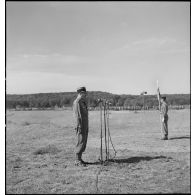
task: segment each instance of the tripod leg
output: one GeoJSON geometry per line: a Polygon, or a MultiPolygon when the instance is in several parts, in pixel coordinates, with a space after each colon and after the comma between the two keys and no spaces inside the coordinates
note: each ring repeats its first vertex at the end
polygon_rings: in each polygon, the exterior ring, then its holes
{"type": "Polygon", "coordinates": [[[107,137],[106,133],[107,135],[106,128],[106,109],[104,104],[104,125],[105,129],[103,130],[105,130],[104,134],[105,132],[105,143],[106,157],[106,161],[107,159],[107,137]]]}
{"type": "Polygon", "coordinates": [[[107,107],[106,114],[107,124],[107,128],[108,142],[108,147],[107,145],[108,151],[108,161],[109,159],[109,116],[108,105],[107,107]]]}
{"type": "Polygon", "coordinates": [[[100,105],[100,116],[101,128],[101,132],[100,137],[101,141],[100,152],[100,157],[101,163],[103,161],[102,148],[102,102],[100,105]]]}

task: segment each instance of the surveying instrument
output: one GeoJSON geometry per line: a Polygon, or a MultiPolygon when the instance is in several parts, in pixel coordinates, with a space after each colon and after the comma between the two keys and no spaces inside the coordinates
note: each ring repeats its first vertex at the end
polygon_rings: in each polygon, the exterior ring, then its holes
{"type": "Polygon", "coordinates": [[[99,159],[101,163],[102,164],[109,161],[111,156],[110,155],[110,142],[114,150],[116,156],[116,151],[113,145],[110,133],[109,122],[109,107],[111,104],[112,103],[105,99],[98,99],[97,102],[99,104],[100,112],[100,155],[99,159]],[[103,144],[105,148],[104,152],[103,152],[103,144]],[[104,140],[103,139],[104,137],[104,140]],[[104,145],[103,143],[104,142],[104,145]]]}

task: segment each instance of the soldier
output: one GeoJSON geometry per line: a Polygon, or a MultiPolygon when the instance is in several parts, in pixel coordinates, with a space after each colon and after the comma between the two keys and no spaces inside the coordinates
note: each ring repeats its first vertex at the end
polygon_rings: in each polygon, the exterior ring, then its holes
{"type": "Polygon", "coordinates": [[[75,165],[78,166],[83,166],[87,165],[85,163],[82,159],[82,153],[85,151],[87,142],[88,134],[88,115],[87,100],[86,96],[87,94],[86,89],[85,87],[81,87],[77,89],[77,94],[78,92],[77,98],[74,100],[73,105],[73,110],[75,119],[75,128],[77,140],[76,147],[76,158],[75,165]]]}
{"type": "Polygon", "coordinates": [[[160,99],[160,111],[162,123],[162,131],[163,135],[162,140],[168,140],[168,106],[166,101],[166,97],[164,96],[161,97],[159,89],[158,90],[158,99],[160,99]]]}

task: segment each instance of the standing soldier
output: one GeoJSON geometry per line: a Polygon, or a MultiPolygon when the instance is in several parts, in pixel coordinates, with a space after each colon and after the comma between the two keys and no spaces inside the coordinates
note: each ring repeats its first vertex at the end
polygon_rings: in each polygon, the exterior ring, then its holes
{"type": "Polygon", "coordinates": [[[166,97],[164,96],[161,97],[159,88],[157,89],[158,95],[158,100],[160,100],[160,111],[162,123],[162,131],[163,135],[162,140],[168,140],[168,105],[166,101],[166,97]]]}
{"type": "Polygon", "coordinates": [[[73,109],[75,120],[75,128],[77,140],[76,147],[76,158],[75,165],[78,166],[83,166],[87,165],[85,163],[82,159],[82,153],[85,151],[87,142],[88,134],[88,115],[87,100],[86,96],[87,94],[86,89],[85,87],[81,87],[77,89],[77,94],[78,92],[77,98],[74,100],[73,105],[73,109]]]}

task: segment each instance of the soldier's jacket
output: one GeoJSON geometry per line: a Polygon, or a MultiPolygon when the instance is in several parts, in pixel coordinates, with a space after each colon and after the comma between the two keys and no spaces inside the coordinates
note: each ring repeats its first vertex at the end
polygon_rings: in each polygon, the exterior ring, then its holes
{"type": "Polygon", "coordinates": [[[163,102],[161,105],[161,112],[163,117],[166,118],[168,117],[168,106],[166,102],[163,102]]]}
{"type": "Polygon", "coordinates": [[[75,128],[88,129],[88,110],[86,101],[81,97],[78,96],[73,103],[73,110],[75,122],[75,128]]]}

